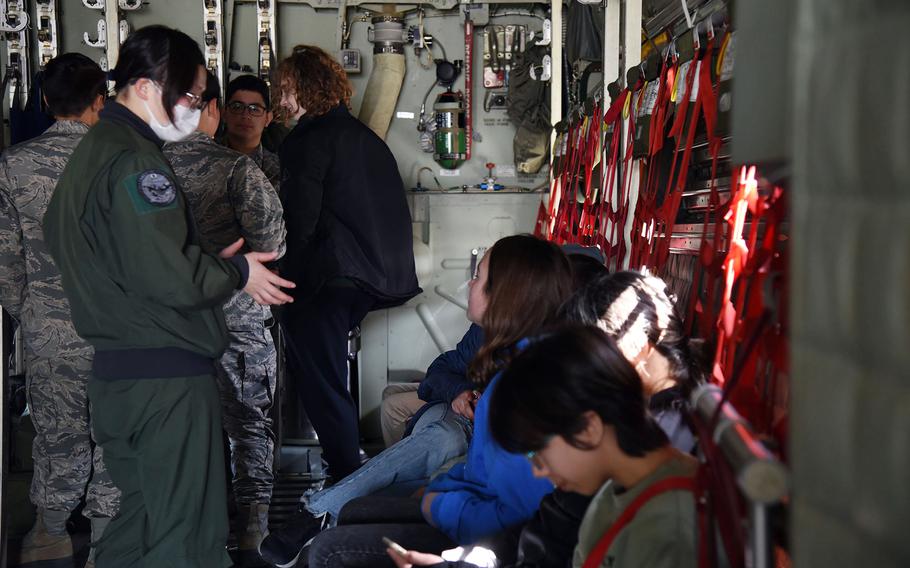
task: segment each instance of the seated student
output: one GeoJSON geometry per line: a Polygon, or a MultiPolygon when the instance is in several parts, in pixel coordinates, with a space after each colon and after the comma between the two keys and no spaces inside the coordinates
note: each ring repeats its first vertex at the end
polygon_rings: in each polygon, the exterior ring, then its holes
{"type": "MultiPolygon", "coordinates": [[[[536,342],[514,360],[500,381],[490,403],[490,428],[494,439],[508,451],[525,454],[533,466],[534,476],[546,476],[560,489],[594,496],[580,528],[572,566],[627,566],[639,568],[695,567],[697,562],[695,500],[691,492],[698,464],[695,458],[672,447],[665,433],[648,413],[646,396],[638,374],[612,340],[595,327],[567,329],[536,342]],[[616,523],[627,509],[632,517],[616,523]]],[[[411,552],[402,557],[389,548],[388,553],[399,567],[444,565],[441,557],[411,552]]]]}
{"type": "MultiPolygon", "coordinates": [[[[479,326],[473,325],[455,350],[447,352],[436,359],[431,365],[424,380],[418,383],[406,383],[392,384],[384,389],[381,415],[383,436],[387,447],[401,439],[414,423],[413,416],[425,410],[425,403],[433,404],[442,401],[452,405],[453,411],[473,420],[473,405],[476,400],[473,385],[466,375],[468,364],[482,341],[482,332],[479,326]]],[[[561,246],[570,262],[573,278],[573,290],[578,291],[597,277],[608,274],[602,253],[597,248],[571,244],[561,246]]],[[[476,324],[479,320],[472,317],[469,306],[468,319],[476,324]]]]}
{"type": "MultiPolygon", "coordinates": [[[[518,235],[503,238],[496,242],[479,263],[477,273],[469,285],[469,310],[485,331],[483,342],[467,369],[471,389],[482,389],[486,383],[510,359],[515,343],[556,321],[560,306],[571,292],[571,271],[566,257],[556,246],[531,236],[518,235]]],[[[380,492],[401,496],[409,495],[447,461],[465,453],[472,428],[470,420],[457,414],[451,404],[440,404],[430,408],[417,422],[411,435],[375,457],[359,470],[327,489],[310,496],[299,514],[286,525],[267,536],[260,547],[262,558],[278,566],[291,566],[310,540],[337,517],[342,507],[352,499],[380,492]]],[[[505,512],[508,525],[513,515],[518,523],[533,512],[542,493],[529,492],[528,499],[537,499],[528,512],[523,506],[505,512]]],[[[446,383],[454,379],[440,377],[438,381],[427,382],[427,389],[454,392],[446,383]]],[[[443,548],[452,543],[446,537],[443,548]]],[[[474,432],[478,428],[475,415],[474,432]]],[[[470,406],[472,414],[478,410],[470,406]]],[[[437,534],[431,527],[423,527],[437,534]]]]}
{"type": "Polygon", "coordinates": [[[659,278],[634,271],[623,271],[596,278],[570,299],[564,310],[569,321],[598,326],[616,341],[620,349],[640,375],[651,412],[669,437],[673,446],[689,454],[694,450],[696,441],[689,425],[685,422],[683,410],[689,395],[704,378],[702,369],[696,358],[665,282],[659,278]]]}
{"type": "MultiPolygon", "coordinates": [[[[409,435],[423,415],[432,408],[440,404],[448,405],[453,413],[469,423],[473,420],[473,407],[476,401],[476,386],[468,375],[470,363],[484,342],[483,329],[479,326],[486,304],[478,308],[479,301],[471,302],[470,296],[467,315],[472,324],[454,349],[441,354],[431,363],[423,380],[418,383],[407,383],[414,389],[389,395],[382,405],[383,434],[386,438],[386,429],[392,430],[385,442],[390,445],[409,435]],[[392,410],[390,406],[395,408],[396,415],[393,421],[392,410]],[[416,402],[410,401],[411,395],[416,402]]],[[[388,388],[382,393],[385,397],[388,388]]]]}
{"type": "MultiPolygon", "coordinates": [[[[649,398],[649,409],[676,449],[691,454],[696,440],[684,419],[684,405],[689,393],[703,377],[703,371],[692,355],[689,343],[664,282],[658,278],[635,272],[625,271],[607,275],[597,275],[585,286],[575,291],[563,310],[567,320],[599,326],[618,342],[628,360],[636,366],[649,398]]],[[[542,500],[540,509],[530,522],[498,536],[491,545],[502,566],[545,568],[566,566],[571,559],[571,552],[577,542],[578,528],[590,498],[557,489],[542,500]]]]}

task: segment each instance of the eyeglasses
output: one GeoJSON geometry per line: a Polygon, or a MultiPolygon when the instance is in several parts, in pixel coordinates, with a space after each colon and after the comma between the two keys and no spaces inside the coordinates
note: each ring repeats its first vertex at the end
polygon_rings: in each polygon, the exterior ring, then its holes
{"type": "Polygon", "coordinates": [[[190,92],[185,92],[184,97],[188,100],[190,104],[190,108],[195,108],[200,109],[204,107],[204,103],[201,95],[197,95],[190,92]]]}
{"type": "Polygon", "coordinates": [[[536,451],[530,451],[525,454],[525,456],[531,464],[534,469],[541,470],[545,469],[546,465],[541,455],[536,451]]]}
{"type": "Polygon", "coordinates": [[[234,101],[227,104],[227,109],[234,114],[240,115],[247,113],[254,117],[261,117],[265,115],[267,109],[260,105],[254,103],[248,104],[238,101],[234,101]]]}

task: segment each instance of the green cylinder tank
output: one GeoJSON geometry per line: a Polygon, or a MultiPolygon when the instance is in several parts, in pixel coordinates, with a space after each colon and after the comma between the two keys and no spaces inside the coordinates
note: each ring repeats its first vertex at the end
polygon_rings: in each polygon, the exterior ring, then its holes
{"type": "Polygon", "coordinates": [[[466,159],[467,142],[466,137],[466,118],[464,104],[461,94],[450,91],[446,91],[438,96],[433,106],[435,122],[434,143],[434,160],[446,169],[454,169],[459,167],[466,159]]]}

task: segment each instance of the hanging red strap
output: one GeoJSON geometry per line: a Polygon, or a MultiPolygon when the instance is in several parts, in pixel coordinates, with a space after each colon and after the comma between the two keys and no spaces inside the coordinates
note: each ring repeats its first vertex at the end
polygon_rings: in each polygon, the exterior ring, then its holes
{"type": "MultiPolygon", "coordinates": [[[[585,193],[585,200],[577,229],[576,242],[587,245],[591,244],[590,239],[594,233],[597,192],[603,190],[602,186],[598,189],[597,185],[593,183],[597,156],[602,136],[602,128],[599,120],[589,121],[586,142],[585,177],[586,184],[585,193]]],[[[599,117],[600,113],[599,105],[595,104],[592,116],[599,117]]],[[[600,165],[603,169],[603,160],[601,155],[600,165]]]]}
{"type": "Polygon", "coordinates": [[[565,170],[567,157],[566,155],[567,149],[566,139],[567,133],[561,133],[555,138],[552,154],[554,157],[558,155],[560,159],[559,163],[559,167],[553,174],[550,191],[547,216],[546,221],[547,225],[544,234],[548,240],[552,240],[555,232],[555,224],[562,192],[561,189],[562,177],[565,170]]]}
{"type": "Polygon", "coordinates": [[[615,201],[615,195],[622,127],[622,114],[626,101],[630,95],[628,89],[622,91],[604,115],[604,124],[612,127],[612,134],[610,138],[610,146],[603,153],[610,156],[604,171],[604,180],[602,184],[605,188],[600,197],[598,211],[596,216],[598,225],[594,243],[601,248],[607,260],[607,264],[609,267],[609,260],[613,255],[613,240],[607,237],[608,230],[612,229],[614,218],[613,202],[615,201]]]}
{"type": "Polygon", "coordinates": [[[598,542],[588,555],[582,568],[598,568],[602,565],[603,561],[613,542],[618,535],[634,518],[642,507],[649,501],[658,495],[672,491],[686,491],[694,493],[696,489],[696,483],[694,478],[678,476],[664,479],[649,487],[635,498],[613,523],[606,533],[598,542]]]}
{"type": "Polygon", "coordinates": [[[559,186],[559,203],[551,239],[558,244],[563,244],[566,239],[567,228],[569,223],[570,207],[575,195],[575,181],[579,151],[576,141],[579,126],[570,125],[566,137],[566,166],[563,170],[559,186]]]}
{"type": "Polygon", "coordinates": [[[539,204],[538,212],[535,224],[534,236],[540,238],[547,238],[547,208],[544,206],[543,199],[539,204]]]}
{"type": "Polygon", "coordinates": [[[585,149],[584,144],[586,129],[586,122],[581,122],[576,129],[573,167],[571,171],[571,179],[564,203],[566,213],[564,217],[565,222],[561,228],[559,244],[574,243],[577,223],[579,214],[577,197],[585,161],[585,149]]]}
{"type": "Polygon", "coordinates": [[[659,210],[655,212],[650,229],[653,235],[648,237],[651,242],[646,251],[639,260],[641,266],[655,269],[658,265],[655,258],[657,248],[666,231],[663,220],[668,201],[673,188],[680,149],[680,139],[688,108],[691,89],[694,81],[697,62],[693,59],[690,63],[684,79],[685,93],[677,92],[677,97],[683,96],[677,106],[675,119],[667,136],[674,140],[674,148],[667,188],[664,194],[664,201],[659,210]]]}
{"type": "Polygon", "coordinates": [[[630,258],[630,268],[636,269],[644,266],[644,260],[649,254],[649,248],[653,239],[653,228],[657,205],[657,191],[659,176],[659,169],[656,162],[657,156],[663,147],[666,134],[666,118],[669,114],[672,103],[672,91],[677,70],[676,66],[667,62],[662,69],[657,99],[650,125],[647,174],[645,184],[640,191],[636,207],[632,237],[633,247],[630,258]]]}
{"type": "MultiPolygon", "coordinates": [[[[699,87],[695,100],[691,119],[688,123],[686,143],[678,175],[675,181],[671,178],[664,204],[664,209],[661,216],[661,239],[654,267],[660,270],[665,266],[669,253],[669,246],[672,231],[686,185],[696,131],[701,112],[705,104],[706,97],[710,98],[712,91],[710,75],[710,61],[713,44],[713,40],[709,40],[707,47],[697,64],[693,61],[692,65],[696,67],[696,71],[698,75],[699,87]]],[[[687,91],[685,99],[689,100],[691,91],[687,91]]]]}
{"type": "Polygon", "coordinates": [[[627,128],[626,150],[623,162],[623,182],[620,190],[618,202],[618,210],[615,216],[613,226],[613,240],[616,244],[613,250],[616,260],[616,267],[620,266],[625,256],[626,247],[625,236],[625,228],[627,223],[634,170],[633,171],[634,148],[635,129],[637,109],[640,108],[644,94],[643,88],[638,91],[637,101],[633,99],[630,104],[627,128]]]}

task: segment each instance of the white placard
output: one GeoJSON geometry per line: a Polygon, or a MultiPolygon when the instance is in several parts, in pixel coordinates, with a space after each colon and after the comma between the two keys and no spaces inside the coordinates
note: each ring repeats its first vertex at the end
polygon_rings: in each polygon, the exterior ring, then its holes
{"type": "Polygon", "coordinates": [[[451,170],[447,169],[441,169],[439,172],[440,177],[457,177],[461,175],[459,169],[455,169],[451,170]]]}
{"type": "Polygon", "coordinates": [[[516,167],[513,165],[497,165],[494,170],[494,173],[499,177],[508,178],[512,178],[516,177],[516,167]]]}
{"type": "Polygon", "coordinates": [[[413,120],[415,117],[415,113],[413,112],[399,111],[396,113],[396,117],[400,119],[409,119],[413,120]]]}

